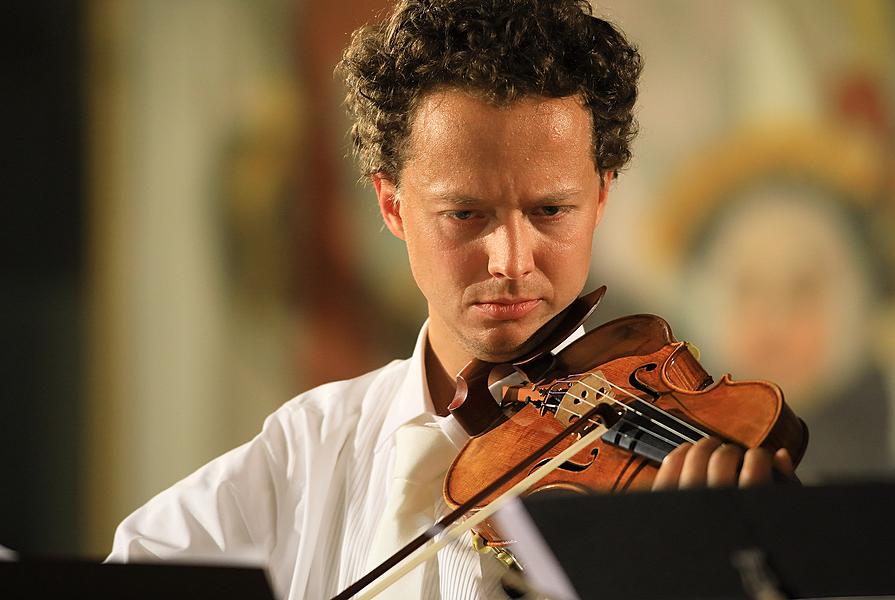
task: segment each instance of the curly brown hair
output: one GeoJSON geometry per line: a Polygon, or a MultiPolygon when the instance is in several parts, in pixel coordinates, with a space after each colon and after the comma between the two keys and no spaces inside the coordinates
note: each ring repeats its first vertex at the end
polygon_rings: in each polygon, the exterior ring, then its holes
{"type": "Polygon", "coordinates": [[[643,65],[639,53],[612,24],[593,16],[587,0],[399,0],[390,16],[382,22],[357,29],[337,68],[347,85],[346,105],[354,120],[351,132],[354,153],[364,176],[381,172],[397,183],[415,109],[424,95],[439,87],[456,87],[476,93],[501,106],[527,95],[551,97],[580,96],[592,113],[594,162],[601,174],[619,170],[631,157],[630,144],[638,129],[632,112],[637,94],[637,81],[643,65]]]}

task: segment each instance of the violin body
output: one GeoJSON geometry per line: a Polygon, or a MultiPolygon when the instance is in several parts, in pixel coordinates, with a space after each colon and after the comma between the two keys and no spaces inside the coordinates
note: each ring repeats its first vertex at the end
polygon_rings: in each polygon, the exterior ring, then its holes
{"type": "MultiPolygon", "coordinates": [[[[602,404],[600,415],[592,426],[606,429],[599,439],[549,474],[529,494],[560,490],[581,493],[649,490],[663,456],[679,444],[711,435],[744,448],[765,447],[772,451],[786,447],[796,464],[804,454],[808,438],[806,425],[791,412],[776,384],[757,381],[734,382],[727,374],[715,384],[685,343],[675,340],[667,323],[655,315],[635,315],[617,319],[596,328],[555,355],[549,352],[533,353],[512,365],[526,382],[504,387],[502,404],[496,404],[487,387],[487,377],[494,366],[475,360],[461,373],[452,409],[457,416],[468,402],[476,406],[458,419],[473,436],[449,468],[444,485],[445,501],[453,508],[459,507],[566,428],[593,406],[602,404]]],[[[571,434],[549,450],[536,463],[490,494],[473,511],[484,506],[579,438],[571,434]]],[[[583,300],[593,303],[589,310],[574,306],[575,317],[561,322],[570,334],[590,313],[602,294],[602,289],[583,300]]],[[[489,520],[476,530],[490,545],[503,546],[512,542],[504,539],[489,520]]]]}

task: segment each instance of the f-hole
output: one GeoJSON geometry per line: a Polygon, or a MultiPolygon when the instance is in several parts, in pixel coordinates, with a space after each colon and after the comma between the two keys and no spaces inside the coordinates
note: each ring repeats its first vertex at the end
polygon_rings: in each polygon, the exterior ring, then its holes
{"type": "MultiPolygon", "coordinates": [[[[599,448],[594,448],[590,451],[591,459],[585,463],[579,463],[569,460],[563,462],[557,469],[577,473],[582,472],[592,465],[599,453],[599,448]]],[[[529,473],[531,473],[550,461],[553,457],[549,457],[543,459],[537,463],[530,469],[529,473]]]]}
{"type": "Polygon", "coordinates": [[[632,387],[646,394],[655,402],[660,397],[660,393],[639,379],[638,374],[642,371],[650,372],[655,370],[659,366],[655,363],[648,363],[634,370],[629,377],[629,382],[632,387]]]}

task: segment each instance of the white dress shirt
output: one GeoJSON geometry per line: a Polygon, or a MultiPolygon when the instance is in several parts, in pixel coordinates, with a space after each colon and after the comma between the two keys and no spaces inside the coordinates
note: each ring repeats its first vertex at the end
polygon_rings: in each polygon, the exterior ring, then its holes
{"type": "MultiPolygon", "coordinates": [[[[425,380],[424,354],[428,327],[424,324],[411,359],[398,360],[358,378],[323,385],[292,399],[267,418],[260,434],[251,441],[219,457],[154,498],[123,521],[117,529],[109,561],[172,560],[199,562],[260,563],[266,566],[276,595],[293,600],[330,598],[363,575],[374,534],[388,497],[395,449],[394,433],[403,423],[434,411],[425,380]]],[[[466,536],[439,552],[437,568],[426,568],[422,598],[461,600],[505,598],[498,582],[502,567],[491,557],[474,553],[466,536]]],[[[459,449],[468,437],[453,417],[433,417],[459,449]]],[[[445,514],[444,504],[434,507],[434,514],[445,514]]]]}

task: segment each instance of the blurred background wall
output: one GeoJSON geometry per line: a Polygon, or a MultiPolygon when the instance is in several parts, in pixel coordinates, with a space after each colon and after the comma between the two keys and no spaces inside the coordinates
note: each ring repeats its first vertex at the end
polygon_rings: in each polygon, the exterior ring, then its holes
{"type": "MultiPolygon", "coordinates": [[[[211,458],[249,439],[275,407],[311,385],[357,374],[409,353],[426,308],[409,275],[402,246],[382,228],[370,188],[360,185],[347,153],[341,88],[331,71],[353,28],[376,17],[383,0],[351,0],[334,5],[314,0],[86,0],[80,3],[35,2],[4,19],[3,109],[8,132],[4,174],[7,204],[2,240],[2,508],[0,544],[27,552],[100,556],[108,550],[115,523],[140,504],[211,458]]],[[[594,242],[592,282],[611,288],[596,321],[641,310],[666,316],[679,336],[700,346],[710,371],[777,380],[812,430],[812,443],[801,473],[809,481],[891,474],[895,447],[895,304],[895,180],[893,158],[895,7],[885,0],[683,1],[601,2],[595,11],[615,22],[639,45],[646,59],[634,161],[619,179],[594,242]]]]}

